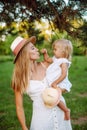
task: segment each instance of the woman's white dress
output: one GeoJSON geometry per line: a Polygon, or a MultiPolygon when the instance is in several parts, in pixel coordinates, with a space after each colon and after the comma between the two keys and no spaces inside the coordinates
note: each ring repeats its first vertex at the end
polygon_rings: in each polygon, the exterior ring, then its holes
{"type": "MultiPolygon", "coordinates": [[[[58,107],[58,106],[53,107],[55,108],[47,108],[44,104],[42,97],[42,91],[47,87],[47,83],[46,79],[45,79],[41,81],[35,80],[30,80],[30,84],[28,88],[27,86],[26,94],[27,93],[33,102],[33,113],[31,123],[30,130],[72,130],[70,120],[66,121],[64,119],[64,112],[59,108],[58,107]]],[[[61,100],[65,102],[64,98],[62,97],[63,99],[61,100]]]]}

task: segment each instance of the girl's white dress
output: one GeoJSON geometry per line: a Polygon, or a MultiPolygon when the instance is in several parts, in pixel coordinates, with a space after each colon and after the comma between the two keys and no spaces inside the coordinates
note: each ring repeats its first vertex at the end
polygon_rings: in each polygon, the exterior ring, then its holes
{"type": "MultiPolygon", "coordinates": [[[[48,82],[49,86],[51,86],[51,85],[54,81],[60,77],[61,73],[61,69],[60,65],[63,63],[67,63],[68,69],[70,66],[71,62],[69,61],[65,58],[61,58],[57,59],[56,57],[53,57],[53,62],[47,69],[46,74],[46,78],[48,82]]],[[[66,91],[69,92],[72,85],[68,78],[68,72],[67,70],[67,75],[65,79],[58,84],[59,87],[63,89],[64,89],[68,90],[66,91]]]]}
{"type": "MultiPolygon", "coordinates": [[[[35,80],[30,80],[30,84],[27,88],[26,92],[29,96],[33,102],[33,113],[31,123],[30,129],[28,130],[72,130],[70,120],[66,121],[64,119],[64,112],[59,108],[58,107],[58,106],[53,107],[55,108],[47,108],[44,104],[42,97],[42,92],[48,85],[46,79],[45,77],[45,79],[41,81],[35,80]]],[[[62,101],[66,102],[65,101],[64,98],[62,96],[62,101]]]]}

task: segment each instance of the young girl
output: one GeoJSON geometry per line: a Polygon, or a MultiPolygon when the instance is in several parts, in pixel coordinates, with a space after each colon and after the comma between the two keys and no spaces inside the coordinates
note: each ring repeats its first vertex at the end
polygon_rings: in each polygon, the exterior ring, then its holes
{"type": "MultiPolygon", "coordinates": [[[[48,82],[49,86],[50,86],[54,88],[61,89],[62,92],[66,92],[65,91],[69,92],[72,85],[68,79],[68,68],[69,68],[71,63],[70,60],[71,62],[71,57],[73,48],[71,42],[69,40],[63,39],[59,39],[61,40],[57,40],[53,43],[52,48],[53,46],[53,51],[54,55],[53,58],[50,58],[48,54],[46,49],[42,49],[41,52],[43,53],[45,61],[51,63],[52,63],[47,69],[46,74],[46,78],[48,82]]],[[[58,104],[59,107],[64,111],[65,115],[65,120],[69,120],[70,118],[70,111],[61,100],[62,100],[62,96],[61,99],[59,103],[58,104]]]]}

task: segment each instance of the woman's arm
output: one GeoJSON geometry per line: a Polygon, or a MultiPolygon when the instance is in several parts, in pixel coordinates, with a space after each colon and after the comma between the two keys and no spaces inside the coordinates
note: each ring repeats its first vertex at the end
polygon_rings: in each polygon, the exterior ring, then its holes
{"type": "Polygon", "coordinates": [[[15,91],[15,96],[16,110],[17,116],[20,123],[22,127],[22,130],[28,130],[27,125],[26,127],[25,116],[23,106],[23,96],[19,91],[15,91]]]}

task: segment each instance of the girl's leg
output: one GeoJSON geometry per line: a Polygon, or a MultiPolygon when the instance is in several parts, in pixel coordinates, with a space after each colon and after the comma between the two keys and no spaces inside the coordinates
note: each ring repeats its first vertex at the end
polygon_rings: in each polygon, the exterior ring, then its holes
{"type": "Polygon", "coordinates": [[[62,101],[60,101],[57,106],[64,111],[65,115],[65,119],[64,117],[65,120],[70,120],[70,109],[68,108],[67,107],[62,101]]]}

